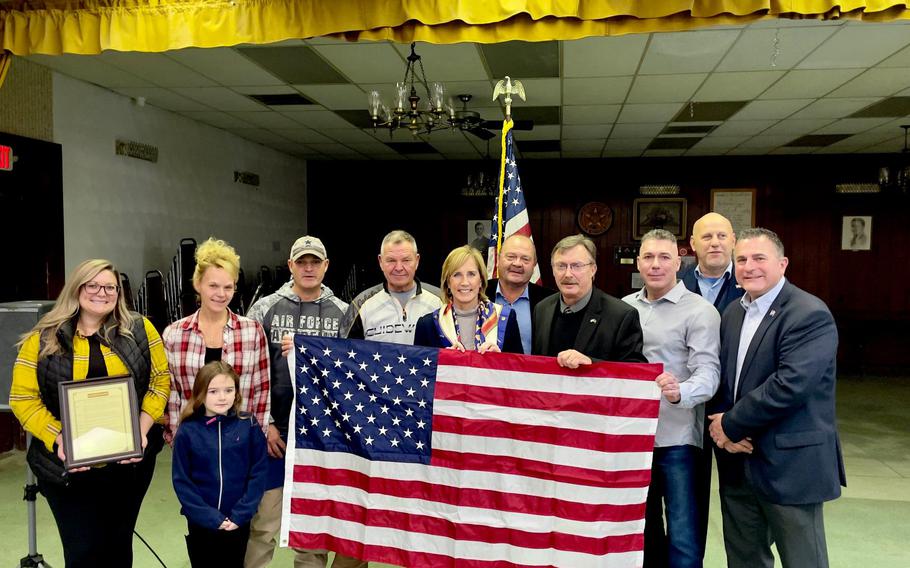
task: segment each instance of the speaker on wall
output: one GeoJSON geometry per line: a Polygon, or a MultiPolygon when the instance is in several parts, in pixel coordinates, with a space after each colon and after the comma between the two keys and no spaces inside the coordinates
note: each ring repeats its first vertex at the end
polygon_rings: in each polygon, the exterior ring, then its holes
{"type": "Polygon", "coordinates": [[[0,303],[0,410],[9,410],[9,398],[13,367],[18,351],[16,344],[24,333],[31,329],[43,315],[47,313],[54,305],[54,301],[19,301],[15,302],[0,303]]]}

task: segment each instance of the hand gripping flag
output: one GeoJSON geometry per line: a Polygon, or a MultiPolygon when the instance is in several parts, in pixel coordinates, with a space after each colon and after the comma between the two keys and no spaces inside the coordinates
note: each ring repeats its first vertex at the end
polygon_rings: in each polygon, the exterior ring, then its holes
{"type": "Polygon", "coordinates": [[[494,353],[490,354],[298,335],[289,361],[297,392],[288,441],[281,544],[297,548],[333,550],[349,556],[403,566],[463,567],[556,566],[634,567],[642,564],[645,506],[659,406],[659,391],[654,381],[661,365],[600,363],[577,370],[561,369],[554,358],[494,353]]]}

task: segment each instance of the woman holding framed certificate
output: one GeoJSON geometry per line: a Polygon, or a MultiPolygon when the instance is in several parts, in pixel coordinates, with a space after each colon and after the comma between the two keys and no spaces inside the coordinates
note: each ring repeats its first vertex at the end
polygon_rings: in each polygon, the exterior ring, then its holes
{"type": "Polygon", "coordinates": [[[269,384],[270,362],[267,340],[261,325],[254,320],[234,314],[228,307],[234,295],[240,267],[240,258],[232,247],[222,240],[210,238],[198,246],[195,254],[196,264],[193,276],[193,285],[200,298],[200,307],[196,312],[169,325],[162,334],[172,379],[165,431],[165,440],[171,445],[177,429],[182,408],[192,399],[193,384],[196,374],[207,362],[222,361],[230,365],[240,377],[240,388],[245,410],[254,416],[264,433],[268,431],[270,400],[269,384]]]}
{"type": "MultiPolygon", "coordinates": [[[[132,534],[142,501],[154,471],[156,456],[161,447],[160,426],[154,424],[163,415],[169,392],[170,378],[161,338],[149,321],[138,314],[129,312],[121,292],[119,271],[108,260],[95,259],[82,262],[70,274],[54,306],[19,342],[19,353],[14,365],[10,401],[13,412],[32,437],[26,458],[52,511],[59,530],[67,566],[130,566],[132,559],[132,534]],[[63,388],[78,385],[94,388],[107,382],[89,379],[116,375],[128,377],[128,393],[136,393],[131,405],[121,402],[131,397],[116,397],[116,389],[89,394],[90,403],[79,405],[79,396],[60,395],[78,390],[63,388]],[[78,422],[64,419],[64,409],[75,400],[80,427],[71,427],[78,422]],[[116,442],[116,438],[140,441],[140,447],[125,452],[116,442]],[[64,462],[101,465],[65,469],[64,462]],[[115,463],[103,463],[118,459],[118,455],[138,455],[115,463]],[[65,448],[78,448],[79,456],[67,455],[65,448]],[[110,403],[102,401],[110,394],[110,403]]],[[[84,395],[88,388],[77,391],[84,395]]]]}

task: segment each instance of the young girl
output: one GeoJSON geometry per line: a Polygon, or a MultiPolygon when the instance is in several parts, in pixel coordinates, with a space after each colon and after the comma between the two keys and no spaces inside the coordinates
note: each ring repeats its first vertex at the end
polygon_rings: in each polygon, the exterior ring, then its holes
{"type": "Polygon", "coordinates": [[[218,360],[203,366],[195,377],[192,399],[182,411],[180,427],[174,440],[172,477],[175,490],[181,504],[181,513],[187,517],[188,535],[185,539],[192,567],[242,568],[252,518],[257,509],[265,488],[267,468],[266,440],[253,415],[239,412],[241,401],[238,375],[229,364],[218,360]]]}

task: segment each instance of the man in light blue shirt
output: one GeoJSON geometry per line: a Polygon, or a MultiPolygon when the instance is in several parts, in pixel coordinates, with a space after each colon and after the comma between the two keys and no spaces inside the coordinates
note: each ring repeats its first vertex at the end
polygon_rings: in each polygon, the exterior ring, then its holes
{"type": "Polygon", "coordinates": [[[718,387],[720,367],[718,356],[720,316],[715,308],[703,298],[687,289],[682,282],[677,283],[676,276],[680,266],[676,237],[665,229],[654,229],[643,236],[637,263],[644,285],[640,291],[622,298],[639,312],[644,339],[644,354],[650,363],[663,363],[664,371],[656,380],[662,391],[646,517],[644,564],[677,567],[701,567],[705,548],[699,536],[699,509],[697,497],[697,465],[703,446],[704,403],[714,395],[718,387]],[[666,507],[666,538],[663,533],[663,503],[666,507]]]}

